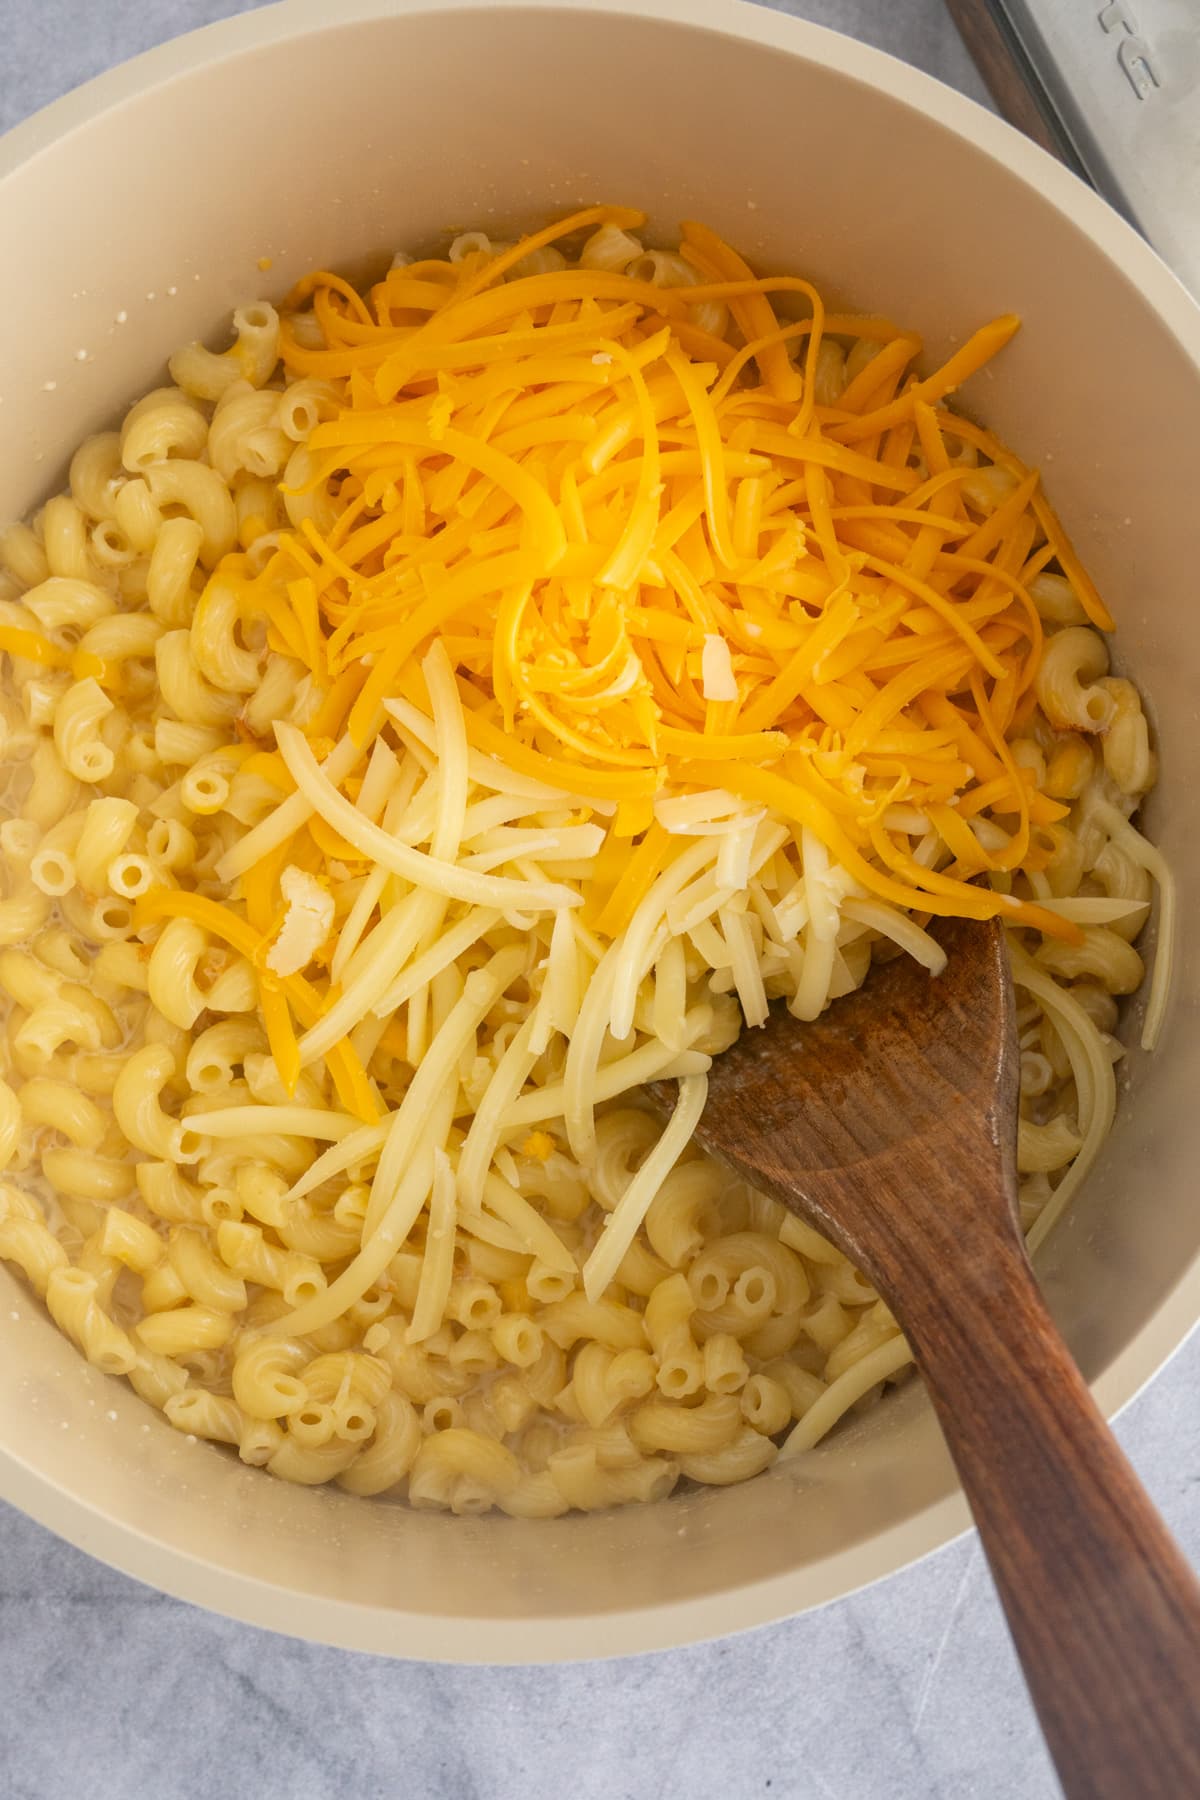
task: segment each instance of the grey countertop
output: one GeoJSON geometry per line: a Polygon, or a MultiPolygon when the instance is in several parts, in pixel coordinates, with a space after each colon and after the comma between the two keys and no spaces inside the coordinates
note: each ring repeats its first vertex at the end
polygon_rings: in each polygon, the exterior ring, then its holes
{"type": "MultiPolygon", "coordinates": [[[[237,1800],[252,1794],[267,1800],[512,1800],[662,1800],[680,1793],[707,1800],[1050,1800],[1057,1792],[975,1538],[971,1537],[853,1598],[773,1629],[687,1651],[605,1664],[513,1670],[392,1663],[271,1636],[163,1597],[96,1563],[9,1508],[0,1508],[0,1800],[237,1800]]],[[[167,37],[249,7],[224,0],[6,0],[0,64],[0,130],[100,70],[167,37]]],[[[1200,1560],[1200,1338],[1194,1338],[1124,1415],[1118,1433],[1187,1553],[1200,1560]]],[[[865,38],[981,98],[980,85],[938,0],[793,0],[782,9],[865,38]]]]}

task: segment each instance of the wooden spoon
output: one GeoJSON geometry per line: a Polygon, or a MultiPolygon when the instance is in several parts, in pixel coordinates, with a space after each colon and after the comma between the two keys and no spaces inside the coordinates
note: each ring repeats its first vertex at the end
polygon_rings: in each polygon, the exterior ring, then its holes
{"type": "MultiPolygon", "coordinates": [[[[950,959],[937,979],[906,956],[875,968],[864,986],[811,1023],[799,1023],[780,1007],[714,1062],[697,1142],[757,1187],[775,1197],[844,1251],[884,1298],[909,1338],[971,1506],[1044,1733],[1066,1794],[1079,1800],[1179,1800],[1200,1795],[1200,1586],[1100,1415],[1041,1298],[1019,1230],[1015,1171],[1018,1071],[1014,1002],[1002,927],[952,920],[936,931],[950,959]]],[[[650,1089],[660,1110],[671,1109],[674,1083],[650,1089]]]]}

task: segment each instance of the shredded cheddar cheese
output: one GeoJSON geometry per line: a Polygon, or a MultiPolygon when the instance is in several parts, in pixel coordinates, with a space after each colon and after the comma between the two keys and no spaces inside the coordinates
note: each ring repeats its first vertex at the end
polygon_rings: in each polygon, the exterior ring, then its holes
{"type": "MultiPolygon", "coordinates": [[[[1041,624],[1028,592],[1034,537],[1045,535],[1064,570],[1078,564],[1031,471],[940,403],[1013,336],[1015,317],[994,320],[923,380],[910,373],[921,340],[884,321],[829,317],[809,283],[781,276],[762,281],[705,227],[685,224],[681,252],[696,274],[692,287],[658,287],[629,274],[577,268],[522,275],[529,254],[585,226],[640,218],[620,208],[591,208],[497,256],[395,268],[362,299],[337,278],[318,272],[292,292],[293,308],[312,300],[326,343],[314,350],[285,314],[281,353],[290,374],[332,378],[344,401],[309,437],[311,475],[296,496],[310,510],[255,579],[242,578],[245,611],[264,616],[272,643],[302,663],[328,695],[319,725],[347,724],[360,746],[375,737],[396,694],[427,709],[418,659],[439,638],[456,666],[469,743],[530,775],[616,806],[615,835],[637,839],[652,821],[655,796],[705,779],[744,794],[761,768],[786,785],[790,807],[871,893],[928,911],[1013,915],[1069,939],[1073,925],[970,882],[979,875],[1045,866],[1044,831],[1067,813],[1004,754],[1005,735],[1028,702],[1041,648],[1041,624]],[[935,875],[912,862],[885,822],[895,805],[935,811],[953,859],[935,875]],[[817,375],[828,332],[862,329],[875,351],[832,404],[821,404],[817,375]],[[1007,474],[1012,490],[982,524],[967,509],[957,454],[971,444],[1007,474]],[[745,341],[732,357],[710,354],[717,339],[694,328],[698,307],[727,305],[745,341]],[[971,826],[984,795],[1020,854],[982,844],[971,826]],[[787,323],[775,305],[802,306],[809,316],[787,323]]],[[[317,825],[312,834],[321,856],[351,858],[352,846],[317,825]]],[[[1096,622],[1110,622],[1090,582],[1077,588],[1096,622]]],[[[585,882],[584,903],[596,919],[616,916],[585,882]]]]}
{"type": "MultiPolygon", "coordinates": [[[[266,558],[233,551],[215,572],[272,650],[306,669],[315,697],[306,732],[279,722],[274,750],[247,744],[243,769],[279,796],[274,810],[217,865],[231,903],[161,891],[139,902],[143,917],[191,917],[251,960],[272,1057],[289,1094],[314,1056],[323,1056],[346,1111],[373,1122],[379,1099],[364,1070],[373,1050],[420,1062],[430,971],[496,920],[574,907],[594,959],[621,949],[610,1000],[613,1035],[629,1032],[637,977],[666,929],[730,974],[747,1019],[765,1017],[764,989],[747,926],[727,904],[788,838],[803,859],[802,895],[780,901],[771,929],[796,933],[826,890],[830,919],[844,902],[931,963],[936,953],[920,922],[939,915],[994,916],[1076,943],[1080,925],[1040,899],[1064,805],[1008,747],[1032,704],[1044,633],[1028,584],[1053,560],[1098,626],[1110,621],[1030,469],[943,404],[1018,328],[1010,315],[986,325],[929,376],[912,373],[922,342],[884,320],[831,315],[806,281],[760,278],[704,226],[685,225],[681,250],[689,286],[579,265],[523,273],[527,258],[583,228],[636,225],[640,214],[592,207],[503,252],[396,266],[365,296],[321,271],[292,291],[279,343],[288,375],[328,380],[338,398],[307,436],[305,474],[289,484],[293,523],[266,558]],[[469,758],[533,795],[571,801],[573,823],[525,835],[526,852],[457,858],[469,758]],[[439,760],[436,813],[365,807],[386,725],[439,760]],[[820,392],[823,345],[855,339],[859,364],[830,400],[820,392]],[[583,856],[565,882],[539,879],[537,852],[552,837],[559,860],[574,831],[583,856]],[[347,919],[330,899],[347,879],[365,884],[347,919]],[[474,908],[451,929],[441,926],[447,905],[474,908]],[[973,490],[981,455],[998,488],[973,490]],[[741,339],[707,328],[715,312],[741,339]],[[309,304],[322,337],[300,326],[309,304]]],[[[537,1013],[539,1042],[587,1002],[556,924],[537,1013]]],[[[807,1017],[835,981],[823,952],[809,956],[794,1004],[807,1017]]],[[[591,1133],[569,1082],[562,1093],[577,1155],[591,1133]]],[[[58,668],[65,651],[23,641],[10,647],[58,668]]],[[[586,1284],[598,1294],[616,1251],[611,1235],[586,1284]]],[[[678,1032],[661,997],[655,1015],[664,1043],[678,1032]]],[[[534,1132],[523,1153],[544,1160],[554,1140],[534,1132]]]]}

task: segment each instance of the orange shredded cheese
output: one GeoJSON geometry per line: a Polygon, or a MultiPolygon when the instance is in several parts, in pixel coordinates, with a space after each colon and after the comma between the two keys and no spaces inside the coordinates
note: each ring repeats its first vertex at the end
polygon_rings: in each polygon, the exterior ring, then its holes
{"type": "MultiPolygon", "coordinates": [[[[322,502],[242,590],[280,648],[304,664],[324,691],[319,732],[348,728],[364,747],[382,727],[388,698],[427,702],[415,665],[437,637],[457,669],[469,744],[524,774],[616,806],[609,840],[641,839],[627,867],[584,883],[585,913],[607,931],[628,918],[666,851],[652,828],[654,796],[708,782],[742,796],[771,794],[785,817],[805,823],[867,891],[924,911],[1003,912],[1070,939],[1077,928],[1039,909],[969,884],[980,871],[1006,878],[1041,855],[1029,834],[1062,816],[1003,748],[1041,657],[1041,629],[1026,572],[1055,560],[1098,625],[1111,621],[1031,472],[985,432],[945,410],[944,399],[1009,341],[1020,322],[1007,314],[984,326],[929,376],[913,372],[922,341],[883,320],[828,314],[811,284],[789,276],[761,279],[705,226],[685,224],[681,249],[695,284],[676,287],[582,265],[522,274],[526,256],[603,223],[633,229],[641,214],[592,206],[503,251],[395,267],[364,298],[338,277],[319,271],[292,290],[281,345],[288,370],[334,380],[343,403],[310,434],[307,491],[322,502]],[[881,834],[880,817],[894,803],[923,811],[954,859],[936,877],[881,834]],[[829,337],[870,349],[833,405],[817,398],[822,343],[829,337]],[[965,498],[963,456],[1010,472],[1015,486],[988,514],[965,498]],[[1007,851],[985,850],[968,823],[985,805],[1016,823],[1007,851]],[[743,344],[711,331],[696,310],[728,307],[743,344]],[[292,321],[310,303],[325,337],[320,349],[292,321]]],[[[350,861],[350,847],[315,825],[317,853],[350,861]]]]}

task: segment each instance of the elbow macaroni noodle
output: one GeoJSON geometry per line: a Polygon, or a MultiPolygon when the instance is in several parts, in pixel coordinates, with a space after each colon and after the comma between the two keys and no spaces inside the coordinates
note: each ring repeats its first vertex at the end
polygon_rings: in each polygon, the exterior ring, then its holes
{"type": "Polygon", "coordinates": [[[969,368],[913,386],[914,340],[882,320],[828,316],[805,283],[756,283],[733,252],[691,226],[679,250],[646,249],[633,214],[600,207],[515,249],[472,231],[420,265],[402,256],[367,302],[334,276],[313,276],[282,311],[258,301],[237,311],[230,349],[182,348],[160,387],[75,452],[68,491],[0,534],[0,636],[14,698],[3,703],[0,935],[0,1250],[96,1368],[123,1376],[174,1425],[284,1479],[434,1507],[536,1518],[664,1497],[680,1479],[723,1486],[808,1448],[910,1367],[897,1322],[837,1249],[690,1147],[710,1059],[777,997],[808,1018],[864,979],[878,945],[942,965],[917,919],[982,870],[991,910],[1008,911],[1021,1034],[1021,1214],[1036,1243],[1092,1163],[1114,1114],[1117,1000],[1143,983],[1137,937],[1157,892],[1160,940],[1145,1037],[1162,1021],[1171,924],[1170,872],[1130,820],[1156,775],[1139,691],[1110,672],[1103,608],[1027,470],[939,401],[969,368]],[[538,642],[588,619],[590,661],[536,662],[538,642]],[[640,1083],[676,1078],[681,1100],[665,1133],[636,1103],[640,1083]],[[849,852],[831,824],[840,791],[877,800],[849,852]],[[931,646],[918,681],[888,635],[901,617],[931,646]],[[663,741],[658,792],[640,746],[653,705],[663,741]],[[440,298],[461,309],[460,336],[424,324],[440,298]],[[874,663],[852,595],[875,606],[874,663]],[[968,586],[978,630],[954,611],[968,586]],[[471,608],[498,594],[482,631],[471,608]]]}

